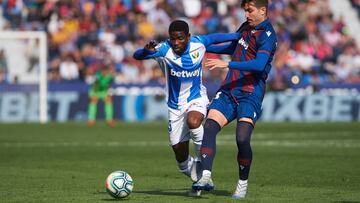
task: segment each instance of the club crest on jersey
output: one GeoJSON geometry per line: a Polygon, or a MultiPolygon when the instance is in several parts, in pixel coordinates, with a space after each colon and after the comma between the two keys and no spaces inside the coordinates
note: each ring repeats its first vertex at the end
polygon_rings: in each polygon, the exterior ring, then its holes
{"type": "Polygon", "coordinates": [[[200,53],[198,52],[194,52],[196,53],[191,54],[191,56],[193,59],[197,59],[200,55],[200,53]]]}
{"type": "Polygon", "coordinates": [[[245,48],[245,50],[247,50],[249,46],[247,42],[242,38],[237,42],[245,48]]]}

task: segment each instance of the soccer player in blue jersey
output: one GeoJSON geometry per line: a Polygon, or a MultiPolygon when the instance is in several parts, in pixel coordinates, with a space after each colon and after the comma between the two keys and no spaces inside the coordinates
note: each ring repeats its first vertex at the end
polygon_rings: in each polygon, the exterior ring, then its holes
{"type": "Polygon", "coordinates": [[[209,107],[208,116],[204,125],[204,135],[201,150],[201,163],[203,171],[201,179],[197,182],[193,184],[193,189],[212,190],[214,187],[211,177],[211,172],[216,150],[216,136],[223,127],[235,119],[237,123],[236,130],[236,141],[238,149],[237,159],[239,168],[239,179],[233,197],[234,199],[244,198],[246,194],[249,174],[252,158],[252,151],[250,143],[251,134],[255,124],[261,114],[261,107],[265,92],[266,80],[271,68],[271,64],[276,48],[277,40],[275,32],[267,17],[268,0],[243,0],[241,5],[245,12],[247,21],[241,25],[238,31],[240,35],[239,39],[229,44],[208,47],[207,51],[214,53],[233,55],[230,62],[224,61],[217,59],[210,59],[205,62],[205,66],[211,70],[215,68],[228,68],[229,70],[226,78],[209,107]]]}
{"type": "Polygon", "coordinates": [[[203,128],[202,123],[207,112],[208,99],[206,89],[202,84],[202,61],[206,51],[206,48],[215,43],[220,43],[233,40],[238,39],[239,33],[221,34],[215,34],[195,36],[191,36],[189,32],[189,26],[185,21],[179,20],[174,20],[169,27],[169,40],[163,42],[158,44],[151,40],[145,47],[137,50],[134,54],[134,58],[139,60],[148,59],[153,59],[157,60],[165,75],[166,81],[166,89],[169,121],[168,126],[170,145],[172,146],[180,171],[190,177],[194,181],[198,180],[196,173],[197,160],[199,160],[200,150],[203,134],[203,128]],[[189,140],[192,139],[195,146],[195,159],[189,155],[189,140]]]}

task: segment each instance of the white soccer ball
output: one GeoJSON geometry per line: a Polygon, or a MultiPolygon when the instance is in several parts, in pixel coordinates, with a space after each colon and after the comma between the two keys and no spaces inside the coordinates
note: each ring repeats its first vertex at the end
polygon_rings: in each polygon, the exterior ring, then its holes
{"type": "Polygon", "coordinates": [[[124,198],[128,196],[129,196],[133,189],[133,181],[130,175],[127,173],[123,171],[116,171],[109,174],[109,175],[106,180],[106,189],[107,191],[112,197],[117,198],[124,198]]]}

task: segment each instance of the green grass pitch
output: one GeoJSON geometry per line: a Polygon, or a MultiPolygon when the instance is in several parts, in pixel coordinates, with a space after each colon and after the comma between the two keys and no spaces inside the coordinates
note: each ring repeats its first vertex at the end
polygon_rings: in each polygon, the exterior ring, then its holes
{"type": "MultiPolygon", "coordinates": [[[[236,126],[230,125],[222,130],[217,139],[217,154],[214,162],[213,175],[215,191],[203,194],[201,198],[188,197],[187,193],[191,185],[190,180],[178,172],[172,149],[168,146],[167,125],[164,121],[153,123],[118,123],[115,128],[110,128],[100,122],[90,129],[85,123],[42,124],[0,124],[0,202],[54,203],[111,202],[200,202],[237,202],[230,198],[237,180],[236,146],[234,134],[236,126]],[[105,192],[105,177],[114,170],[125,170],[134,178],[134,191],[127,199],[115,200],[105,192]]],[[[253,155],[253,163],[250,174],[248,193],[247,198],[242,202],[360,202],[360,123],[258,123],[252,137],[253,155]]]]}

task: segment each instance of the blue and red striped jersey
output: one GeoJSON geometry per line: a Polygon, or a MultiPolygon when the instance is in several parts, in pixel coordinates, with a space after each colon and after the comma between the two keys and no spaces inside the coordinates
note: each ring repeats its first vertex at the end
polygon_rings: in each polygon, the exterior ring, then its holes
{"type": "Polygon", "coordinates": [[[228,48],[232,48],[232,60],[229,64],[229,70],[225,79],[221,87],[222,91],[231,95],[234,97],[241,92],[252,93],[256,95],[262,100],[264,96],[266,87],[266,80],[271,68],[271,61],[272,61],[276,50],[277,42],[276,34],[268,19],[267,19],[255,27],[251,27],[247,22],[241,25],[238,31],[240,35],[239,39],[235,45],[234,43],[228,48]]]}

